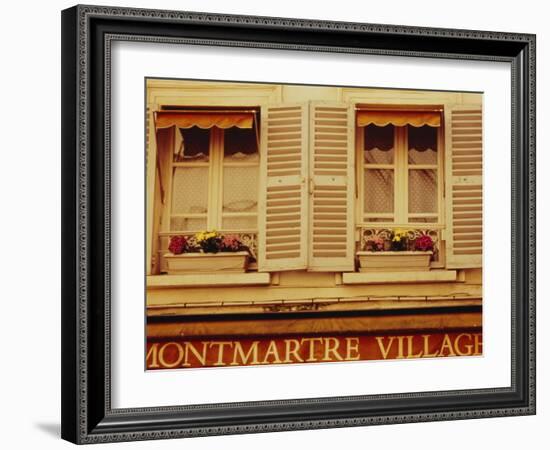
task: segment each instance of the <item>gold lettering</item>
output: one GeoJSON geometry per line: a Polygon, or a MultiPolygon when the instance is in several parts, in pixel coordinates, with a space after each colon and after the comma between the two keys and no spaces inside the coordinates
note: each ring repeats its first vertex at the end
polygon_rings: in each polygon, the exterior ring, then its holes
{"type": "Polygon", "coordinates": [[[450,338],[448,334],[444,334],[443,342],[442,343],[440,349],[440,356],[443,356],[444,350],[448,350],[448,355],[446,356],[456,356],[455,352],[454,352],[452,344],[450,338]]]}
{"type": "Polygon", "coordinates": [[[423,356],[423,352],[422,351],[418,352],[420,353],[414,354],[414,349],[413,344],[414,336],[412,335],[408,335],[410,336],[406,336],[407,340],[407,358],[419,358],[423,356]]]}
{"type": "MultiPolygon", "coordinates": [[[[391,335],[367,337],[314,337],[298,339],[257,340],[247,344],[240,341],[173,341],[162,343],[149,343],[146,354],[146,368],[150,369],[201,366],[232,366],[330,361],[354,361],[362,359],[361,345],[372,345],[370,339],[374,338],[378,347],[380,356],[373,358],[378,359],[423,358],[482,355],[482,333],[463,332],[455,334],[391,335]]],[[[366,356],[368,360],[374,356],[366,356]]]]}
{"type": "Polygon", "coordinates": [[[315,361],[317,360],[315,356],[315,343],[318,342],[322,343],[322,338],[304,338],[301,340],[302,344],[307,341],[309,344],[309,358],[305,360],[307,361],[305,362],[310,362],[315,361]]]}
{"type": "Polygon", "coordinates": [[[243,348],[240,342],[236,341],[235,340],[235,344],[233,356],[233,360],[229,365],[244,365],[248,363],[249,358],[251,359],[250,364],[259,364],[258,357],[258,349],[259,341],[254,341],[251,345],[248,351],[245,356],[243,348]],[[238,355],[240,357],[241,363],[237,363],[237,359],[238,355]]]}
{"type": "Polygon", "coordinates": [[[346,339],[346,357],[345,359],[349,361],[352,360],[359,360],[360,358],[359,347],[359,338],[355,337],[352,338],[348,337],[346,339]],[[355,352],[353,357],[352,355],[352,351],[355,352]]]}
{"type": "Polygon", "coordinates": [[[476,333],[475,335],[474,333],[474,355],[481,355],[482,353],[482,336],[480,333],[476,333]]]}
{"type": "Polygon", "coordinates": [[[389,339],[388,347],[387,345],[386,349],[383,344],[385,337],[375,337],[382,355],[383,359],[387,359],[388,356],[391,348],[396,337],[392,336],[389,339]]]}
{"type": "Polygon", "coordinates": [[[158,363],[158,348],[159,344],[157,343],[153,343],[147,353],[146,357],[147,367],[149,369],[158,368],[160,367],[158,363]],[[151,357],[152,361],[150,364],[148,362],[151,357]]]}
{"type": "Polygon", "coordinates": [[[398,348],[398,352],[396,358],[397,359],[403,359],[404,357],[403,346],[404,336],[397,336],[398,348]]]}
{"type": "Polygon", "coordinates": [[[233,344],[232,342],[228,341],[212,341],[209,346],[210,348],[214,346],[218,346],[218,356],[217,361],[212,365],[215,366],[223,366],[227,364],[223,361],[224,351],[225,346],[232,346],[233,344]]]}
{"type": "Polygon", "coordinates": [[[281,363],[282,361],[280,360],[276,344],[276,341],[272,340],[270,342],[264,358],[262,364],[269,364],[268,358],[273,355],[273,363],[281,363]]]}
{"type": "Polygon", "coordinates": [[[181,364],[184,357],[184,349],[179,343],[175,342],[168,342],[160,347],[158,354],[159,359],[160,363],[163,368],[173,368],[181,364]],[[164,353],[169,346],[171,345],[176,347],[178,351],[178,357],[174,362],[170,363],[167,362],[164,357],[164,353]]]}
{"type": "Polygon", "coordinates": [[[454,342],[455,352],[458,356],[468,356],[472,354],[472,351],[473,347],[471,343],[472,339],[472,335],[468,333],[464,333],[460,334],[456,337],[454,342]],[[469,343],[471,344],[464,344],[462,347],[460,342],[463,338],[467,338],[469,343]],[[464,347],[465,351],[460,350],[464,347]]]}
{"type": "Polygon", "coordinates": [[[183,366],[190,366],[189,359],[189,354],[192,353],[202,366],[205,366],[206,364],[207,344],[209,343],[202,341],[202,353],[199,353],[195,346],[190,342],[185,342],[185,361],[183,366]]]}
{"type": "Polygon", "coordinates": [[[436,357],[439,355],[439,351],[434,352],[436,353],[430,354],[429,351],[429,344],[430,336],[432,335],[422,335],[423,341],[423,346],[424,350],[423,351],[424,357],[428,358],[431,357],[436,357]]]}
{"type": "Polygon", "coordinates": [[[300,342],[296,339],[285,339],[285,356],[284,363],[289,363],[293,362],[290,357],[290,355],[293,355],[296,361],[300,362],[304,362],[298,352],[300,348],[300,342]],[[294,348],[291,348],[291,344],[292,346],[294,348]]]}
{"type": "Polygon", "coordinates": [[[338,352],[339,342],[337,338],[331,337],[327,337],[329,338],[325,338],[325,348],[323,361],[329,361],[338,360],[342,361],[343,359],[338,352]],[[333,358],[329,355],[332,354],[333,358]]]}

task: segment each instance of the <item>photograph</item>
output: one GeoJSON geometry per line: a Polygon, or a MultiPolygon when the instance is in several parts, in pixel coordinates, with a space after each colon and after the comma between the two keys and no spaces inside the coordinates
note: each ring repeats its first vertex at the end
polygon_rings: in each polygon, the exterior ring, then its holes
{"type": "Polygon", "coordinates": [[[242,81],[146,78],[143,130],[145,170],[144,302],[146,337],[144,363],[146,370],[165,370],[377,361],[401,359],[479,357],[483,355],[483,93],[395,88],[262,83],[242,81]]]}
{"type": "MultiPolygon", "coordinates": [[[[14,264],[27,284],[43,289],[39,277],[58,280],[61,308],[44,307],[36,317],[58,333],[59,367],[51,373],[61,396],[60,436],[75,444],[145,441],[213,436],[217,443],[229,437],[237,448],[247,438],[253,447],[339,446],[343,442],[370,442],[381,447],[407,429],[396,442],[416,449],[444,442],[461,449],[470,442],[525,448],[525,436],[536,436],[544,421],[537,414],[536,295],[536,104],[537,82],[537,33],[545,30],[543,20],[520,10],[494,18],[491,8],[476,4],[443,13],[438,3],[427,9],[398,0],[397,7],[362,10],[351,4],[336,11],[293,3],[284,15],[258,6],[244,11],[216,0],[205,12],[202,4],[147,7],[65,5],[60,17],[61,84],[37,77],[29,65],[23,87],[45,85],[35,93],[60,92],[59,119],[60,162],[36,147],[39,173],[54,174],[45,163],[60,163],[61,280],[38,271],[31,278],[25,264],[14,264]]],[[[12,164],[10,190],[18,208],[26,207],[36,216],[20,226],[36,227],[36,217],[47,204],[34,198],[42,192],[31,182],[28,202],[18,196],[23,164],[12,164]]],[[[38,120],[34,134],[45,137],[52,129],[38,120]]],[[[8,153],[29,158],[15,140],[8,153]]],[[[20,246],[7,252],[28,259],[29,252],[20,246]]],[[[16,234],[29,244],[37,230],[16,234]]],[[[21,141],[23,121],[15,121],[20,131],[7,134],[21,141]]],[[[29,107],[15,95],[9,105],[29,107]]],[[[34,352],[38,358],[52,358],[47,350],[34,352]]],[[[14,298],[7,305],[27,306],[14,298]]],[[[31,366],[21,372],[37,377],[31,366]]]]}

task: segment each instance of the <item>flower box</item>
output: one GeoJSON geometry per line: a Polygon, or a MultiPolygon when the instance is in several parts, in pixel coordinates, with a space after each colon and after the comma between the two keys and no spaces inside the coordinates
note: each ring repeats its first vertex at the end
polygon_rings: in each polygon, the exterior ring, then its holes
{"type": "Polygon", "coordinates": [[[430,261],[433,251],[381,251],[377,252],[367,251],[356,252],[359,260],[359,272],[378,272],[425,271],[429,270],[430,266],[430,261]]]}
{"type": "Polygon", "coordinates": [[[199,253],[184,253],[175,255],[170,253],[164,255],[168,275],[169,274],[209,273],[227,272],[232,273],[242,273],[246,272],[248,266],[249,254],[245,251],[238,252],[199,253]]]}

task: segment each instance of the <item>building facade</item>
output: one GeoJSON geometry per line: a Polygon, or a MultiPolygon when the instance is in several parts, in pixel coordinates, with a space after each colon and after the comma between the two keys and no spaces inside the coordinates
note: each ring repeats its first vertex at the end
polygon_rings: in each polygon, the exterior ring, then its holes
{"type": "Polygon", "coordinates": [[[472,355],[482,354],[482,94],[473,93],[148,79],[147,83],[146,220],[146,252],[147,366],[154,369],[187,367],[472,355]],[[246,269],[237,271],[212,265],[204,259],[195,262],[202,267],[187,271],[176,268],[168,246],[173,235],[189,239],[206,229],[237,237],[248,249],[246,269]],[[422,236],[429,236],[429,248],[418,248],[422,236]],[[406,248],[397,243],[400,235],[406,248]]]}

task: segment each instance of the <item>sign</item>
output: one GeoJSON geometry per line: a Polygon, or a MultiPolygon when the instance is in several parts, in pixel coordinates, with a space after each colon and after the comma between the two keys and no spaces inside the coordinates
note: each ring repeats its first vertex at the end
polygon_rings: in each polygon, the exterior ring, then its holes
{"type": "Polygon", "coordinates": [[[146,365],[147,369],[163,369],[285,364],[372,360],[424,358],[466,356],[478,356],[482,354],[482,333],[465,331],[461,332],[392,335],[388,334],[349,336],[324,336],[260,338],[255,339],[234,337],[223,339],[188,339],[182,338],[152,342],[147,343],[146,365]]]}

